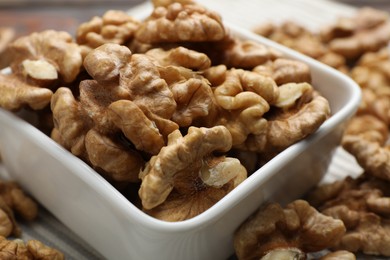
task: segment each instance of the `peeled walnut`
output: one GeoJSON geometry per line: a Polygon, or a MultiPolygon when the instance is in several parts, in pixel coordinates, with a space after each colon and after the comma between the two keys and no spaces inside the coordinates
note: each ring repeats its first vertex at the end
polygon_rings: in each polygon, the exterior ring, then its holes
{"type": "Polygon", "coordinates": [[[340,27],[336,23],[335,28],[330,27],[327,32],[323,33],[325,39],[328,43],[329,49],[349,59],[357,58],[363,54],[370,51],[376,51],[385,46],[386,46],[390,38],[390,23],[388,18],[388,14],[380,10],[367,7],[366,8],[362,8],[352,17],[347,30],[344,29],[344,33],[341,33],[340,27]]]}
{"type": "Polygon", "coordinates": [[[154,9],[152,13],[139,27],[135,35],[136,40],[145,43],[176,42],[185,42],[216,41],[222,39],[226,33],[220,17],[218,14],[199,5],[185,2],[181,3],[175,2],[167,6],[159,6],[154,9]]]}
{"type": "Polygon", "coordinates": [[[390,151],[386,143],[388,136],[388,130],[386,125],[382,121],[375,117],[370,115],[365,115],[363,114],[352,119],[347,128],[342,140],[342,145],[345,150],[354,155],[357,161],[365,170],[369,174],[386,180],[390,180],[390,164],[389,166],[390,151]]]}
{"type": "Polygon", "coordinates": [[[256,66],[253,71],[263,75],[272,77],[278,85],[294,82],[295,83],[300,83],[304,82],[311,83],[311,73],[310,69],[308,65],[302,62],[289,59],[280,58],[273,61],[268,62],[262,65],[256,66]]]}
{"type": "Polygon", "coordinates": [[[54,82],[59,79],[67,83],[73,82],[81,70],[82,60],[79,46],[74,41],[71,35],[66,32],[50,30],[40,32],[36,32],[24,37],[19,38],[12,43],[9,47],[13,59],[11,65],[13,73],[22,75],[24,77],[41,86],[46,86],[51,87],[54,82]]]}
{"type": "Polygon", "coordinates": [[[271,23],[266,23],[258,25],[253,31],[258,34],[271,39],[286,46],[318,60],[343,72],[347,72],[348,70],[345,57],[330,50],[326,44],[322,42],[322,35],[314,33],[293,21],[286,21],[279,25],[271,23]]]}
{"type": "Polygon", "coordinates": [[[8,240],[4,237],[0,237],[0,259],[12,259],[35,260],[64,260],[65,258],[64,254],[56,249],[50,247],[45,245],[41,242],[37,240],[29,240],[26,244],[22,239],[8,240]]]}
{"type": "Polygon", "coordinates": [[[259,135],[263,133],[265,124],[264,114],[270,109],[270,104],[274,103],[277,99],[279,94],[277,86],[271,77],[266,77],[250,71],[246,71],[239,69],[232,69],[226,72],[225,81],[220,85],[215,87],[214,94],[216,102],[222,109],[217,113],[215,125],[225,125],[229,130],[233,138],[233,145],[240,145],[245,141],[249,134],[259,135]]]}
{"type": "Polygon", "coordinates": [[[340,181],[320,186],[308,195],[308,200],[314,202],[322,213],[342,220],[347,228],[347,232],[337,244],[334,248],[343,249],[353,252],[361,252],[371,255],[377,255],[390,256],[389,246],[390,240],[389,234],[390,226],[390,202],[389,183],[369,175],[365,173],[355,180],[350,177],[340,181]]]}
{"type": "Polygon", "coordinates": [[[14,75],[4,75],[0,73],[0,89],[1,93],[0,100],[0,107],[9,110],[15,111],[19,110],[24,107],[29,107],[35,110],[43,109],[45,107],[50,103],[50,100],[53,93],[50,89],[42,88],[31,85],[21,80],[14,75]]]}
{"type": "MultiPolygon", "coordinates": [[[[294,88],[301,94],[288,96],[289,98],[296,97],[294,105],[288,108],[288,104],[292,104],[293,99],[283,101],[283,98],[277,103],[287,105],[285,109],[274,106],[265,116],[267,123],[265,130],[261,134],[249,136],[241,148],[246,150],[259,152],[265,158],[271,157],[282,150],[315,132],[330,115],[330,109],[329,102],[310,87],[303,87],[298,85],[308,83],[300,83],[294,88]]],[[[282,93],[280,96],[283,97],[282,93]]]]}
{"type": "Polygon", "coordinates": [[[297,200],[287,205],[284,210],[279,204],[273,203],[269,204],[261,208],[241,225],[236,231],[234,235],[234,246],[236,254],[239,259],[305,259],[306,253],[320,251],[332,246],[339,241],[346,231],[342,221],[326,216],[320,213],[305,201],[301,200],[297,200]]]}
{"type": "Polygon", "coordinates": [[[145,54],[157,60],[158,64],[162,66],[179,66],[194,70],[203,70],[208,68],[211,66],[211,62],[209,58],[206,54],[198,52],[188,49],[184,47],[178,47],[167,50],[160,48],[155,48],[148,51],[145,54]]]}
{"type": "Polygon", "coordinates": [[[158,155],[152,157],[146,165],[144,170],[140,172],[140,177],[142,181],[139,193],[142,203],[143,209],[149,214],[157,218],[168,221],[179,221],[191,218],[199,214],[208,209],[238,185],[245,179],[247,174],[245,169],[237,159],[213,154],[215,152],[220,154],[225,153],[231,148],[231,136],[228,130],[222,126],[218,126],[211,128],[202,128],[190,127],[186,135],[182,136],[179,130],[174,131],[169,135],[168,145],[162,148],[158,155]]]}
{"type": "Polygon", "coordinates": [[[126,45],[134,36],[135,32],[139,26],[140,22],[126,13],[122,11],[114,10],[110,10],[105,12],[102,17],[95,16],[89,21],[81,24],[78,28],[76,34],[76,42],[82,46],[87,47],[88,52],[106,43],[114,43],[122,45],[126,45]]]}

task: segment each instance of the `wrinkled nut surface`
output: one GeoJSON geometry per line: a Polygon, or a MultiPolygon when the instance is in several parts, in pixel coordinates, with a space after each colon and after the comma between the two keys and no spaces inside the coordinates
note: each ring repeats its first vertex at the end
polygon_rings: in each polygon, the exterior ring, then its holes
{"type": "MultiPolygon", "coordinates": [[[[73,40],[72,36],[68,32],[49,30],[33,33],[27,36],[21,37],[14,41],[9,47],[10,51],[13,55],[13,59],[11,65],[12,71],[17,74],[19,73],[24,74],[23,63],[26,60],[32,61],[43,60],[45,69],[49,70],[49,73],[53,73],[53,66],[63,81],[67,83],[72,82],[76,78],[80,71],[82,63],[82,58],[80,48],[73,40]],[[49,63],[52,66],[48,66],[49,63]]],[[[33,74],[29,73],[28,75],[39,82],[40,78],[33,78],[41,75],[35,73],[33,74]]],[[[26,71],[31,71],[31,69],[26,71]]]]}
{"type": "Polygon", "coordinates": [[[314,202],[322,213],[344,221],[347,231],[333,248],[347,250],[353,252],[361,252],[371,255],[375,255],[390,256],[390,251],[388,246],[390,242],[389,232],[390,230],[390,219],[389,221],[390,212],[389,183],[366,174],[362,174],[359,178],[355,179],[348,177],[344,180],[320,186],[308,195],[308,200],[314,202]]]}
{"type": "Polygon", "coordinates": [[[139,174],[142,181],[141,187],[139,193],[144,210],[149,214],[163,220],[172,221],[178,221],[190,218],[196,216],[210,207],[229,192],[246,178],[246,170],[237,159],[220,156],[214,156],[212,152],[217,152],[221,153],[226,152],[231,148],[231,137],[229,132],[224,126],[218,126],[211,128],[202,128],[190,127],[186,136],[182,136],[178,129],[169,135],[168,145],[162,148],[159,154],[155,156],[147,163],[145,169],[139,174]]]}
{"type": "Polygon", "coordinates": [[[342,144],[343,148],[354,156],[359,164],[364,168],[367,173],[385,180],[390,180],[390,163],[389,165],[390,151],[386,143],[388,136],[388,130],[386,124],[374,116],[363,114],[352,119],[347,128],[342,140],[342,144]]]}
{"type": "Polygon", "coordinates": [[[130,16],[125,12],[117,10],[110,10],[105,12],[102,17],[95,16],[89,21],[81,24],[78,28],[76,34],[76,39],[77,43],[90,49],[89,51],[98,47],[106,43],[114,43],[122,45],[126,45],[134,36],[135,32],[141,22],[130,16]]]}
{"type": "Polygon", "coordinates": [[[287,205],[284,210],[279,204],[273,203],[264,206],[242,224],[236,231],[234,235],[234,246],[236,254],[239,259],[261,259],[268,254],[273,254],[273,250],[277,254],[286,254],[290,256],[297,256],[297,259],[305,259],[305,253],[320,251],[334,245],[345,234],[345,227],[342,221],[324,215],[320,213],[305,201],[301,200],[296,200],[287,205]]]}
{"type": "Polygon", "coordinates": [[[175,2],[165,7],[163,6],[159,6],[154,9],[152,14],[140,25],[135,35],[136,40],[146,43],[177,42],[186,42],[214,41],[221,40],[225,34],[225,30],[220,17],[217,13],[211,11],[197,4],[188,4],[175,2]]]}
{"type": "Polygon", "coordinates": [[[15,111],[19,110],[24,107],[29,107],[35,110],[40,110],[47,106],[50,102],[53,92],[49,89],[37,87],[29,84],[21,80],[14,75],[6,75],[0,74],[0,89],[1,93],[0,100],[0,107],[8,110],[15,111]]]}
{"type": "Polygon", "coordinates": [[[64,254],[56,249],[50,247],[45,245],[41,242],[37,240],[30,240],[26,243],[20,239],[8,240],[4,237],[0,236],[0,258],[6,260],[10,259],[33,260],[64,260],[65,258],[64,254]]]}

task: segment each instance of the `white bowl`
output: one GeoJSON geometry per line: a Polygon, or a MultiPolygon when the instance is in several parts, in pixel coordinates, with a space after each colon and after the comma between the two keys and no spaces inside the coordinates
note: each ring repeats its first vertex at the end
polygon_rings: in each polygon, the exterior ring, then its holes
{"type": "Polygon", "coordinates": [[[257,41],[283,52],[286,57],[302,61],[311,66],[313,85],[330,101],[332,115],[312,136],[288,148],[258,170],[235,189],[207,211],[191,219],[175,223],[164,222],[148,216],[129,202],[126,198],[86,164],[61,147],[33,126],[7,111],[0,110],[0,144],[2,156],[11,178],[17,181],[62,222],[108,259],[120,260],[125,259],[225,259],[233,254],[232,234],[242,222],[264,202],[270,200],[285,203],[302,196],[309,189],[319,182],[326,172],[336,147],[338,147],[346,121],[355,113],[360,101],[360,89],[350,78],[337,71],[314,60],[247,31],[228,25],[238,37],[257,41]]]}

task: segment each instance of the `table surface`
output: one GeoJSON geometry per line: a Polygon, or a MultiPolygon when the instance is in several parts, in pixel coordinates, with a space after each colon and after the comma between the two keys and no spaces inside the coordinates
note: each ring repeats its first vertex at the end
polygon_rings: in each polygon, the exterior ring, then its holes
{"type": "MultiPolygon", "coordinates": [[[[32,32],[46,30],[44,29],[64,30],[74,35],[78,26],[83,22],[90,20],[94,16],[100,16],[106,11],[111,9],[122,10],[127,10],[143,2],[142,0],[113,0],[109,1],[87,0],[70,0],[66,1],[54,0],[0,0],[0,27],[7,26],[14,28],[16,32],[16,37],[28,34],[32,32]]],[[[91,247],[79,238],[71,231],[63,225],[45,209],[41,208],[38,219],[32,223],[20,223],[23,233],[22,239],[27,240],[33,238],[37,239],[64,252],[67,260],[105,259],[91,247]]],[[[390,12],[390,1],[376,0],[340,0],[334,2],[339,2],[344,3],[358,7],[365,6],[370,6],[386,10],[390,12]]],[[[0,165],[0,173],[7,171],[0,165]]]]}

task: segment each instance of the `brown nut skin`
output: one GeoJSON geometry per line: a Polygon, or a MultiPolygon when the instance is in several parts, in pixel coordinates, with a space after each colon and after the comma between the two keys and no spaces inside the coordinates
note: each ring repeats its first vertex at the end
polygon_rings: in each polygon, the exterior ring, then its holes
{"type": "Polygon", "coordinates": [[[35,110],[39,110],[45,108],[50,102],[53,92],[49,89],[37,87],[33,85],[27,83],[21,80],[14,75],[6,75],[0,74],[0,90],[2,94],[0,98],[0,107],[9,110],[13,111],[17,111],[25,107],[29,107],[35,110]]]}
{"type": "Polygon", "coordinates": [[[220,153],[227,152],[231,147],[231,137],[229,132],[224,126],[218,126],[211,128],[202,128],[190,127],[187,134],[183,138],[178,129],[169,135],[168,145],[162,148],[159,154],[151,158],[144,170],[139,174],[142,181],[139,193],[144,210],[151,215],[164,220],[171,221],[179,221],[194,217],[210,207],[240,183],[246,178],[246,170],[237,159],[224,157],[224,156],[217,157],[212,154],[215,151],[220,153]],[[202,200],[206,196],[208,200],[202,200]],[[194,150],[198,152],[193,153],[194,150]]]}
{"type": "Polygon", "coordinates": [[[343,222],[324,215],[320,213],[305,201],[301,200],[296,200],[287,205],[284,210],[279,204],[273,203],[266,205],[261,208],[238,228],[234,235],[234,246],[236,254],[239,259],[258,259],[275,250],[285,249],[293,252],[297,250],[303,254],[310,252],[320,251],[329,247],[336,243],[342,236],[345,232],[345,228],[343,222]]]}
{"type": "Polygon", "coordinates": [[[102,175],[111,181],[122,183],[132,182],[134,183],[139,182],[138,173],[140,169],[144,166],[144,161],[139,152],[134,149],[130,149],[117,140],[113,137],[103,135],[94,129],[88,131],[85,137],[85,146],[89,161],[102,175]]]}
{"type": "MultiPolygon", "coordinates": [[[[11,64],[12,71],[17,74],[24,74],[22,65],[25,60],[37,61],[38,60],[43,60],[55,68],[59,76],[65,83],[69,83],[75,80],[81,69],[82,61],[81,51],[78,45],[74,41],[71,35],[67,32],[50,30],[40,32],[36,32],[26,36],[16,39],[9,47],[12,54],[13,60],[11,64]]],[[[34,81],[34,75],[29,75],[34,81]]]]}
{"type": "Polygon", "coordinates": [[[340,241],[334,247],[334,249],[342,249],[354,252],[361,252],[371,255],[377,255],[390,256],[388,244],[390,243],[389,233],[390,223],[389,219],[390,213],[389,183],[365,173],[356,179],[348,177],[335,183],[332,183],[320,186],[308,195],[309,202],[313,198],[319,209],[323,214],[328,215],[343,221],[347,229],[347,231],[340,241]]]}
{"type": "Polygon", "coordinates": [[[389,165],[390,152],[388,147],[385,143],[388,137],[388,132],[386,124],[374,116],[368,115],[361,115],[352,119],[347,128],[342,140],[342,145],[345,150],[354,155],[357,161],[365,170],[369,174],[385,180],[390,180],[390,163],[389,165]]]}
{"type": "Polygon", "coordinates": [[[316,131],[330,115],[330,108],[328,100],[323,97],[316,92],[306,91],[297,101],[296,105],[286,110],[273,107],[271,111],[265,116],[267,123],[265,130],[261,134],[250,136],[239,148],[246,150],[261,153],[265,160],[267,160],[289,146],[303,139],[316,131]]]}
{"type": "Polygon", "coordinates": [[[141,22],[130,16],[125,12],[117,10],[109,10],[104,13],[102,17],[95,16],[89,21],[81,24],[77,29],[76,36],[76,40],[78,44],[88,47],[89,51],[98,47],[106,43],[114,43],[124,45],[130,41],[134,36],[135,32],[141,22]]]}
{"type": "Polygon", "coordinates": [[[226,33],[220,17],[217,13],[211,11],[199,5],[193,4],[188,4],[175,2],[165,7],[163,6],[156,7],[153,12],[139,27],[135,35],[135,37],[138,41],[146,43],[171,42],[195,42],[216,41],[222,39],[226,33]]]}
{"type": "Polygon", "coordinates": [[[32,255],[32,259],[47,260],[64,260],[65,258],[64,254],[58,250],[54,248],[48,246],[37,240],[32,239],[34,240],[29,240],[26,245],[28,252],[32,255]]]}

